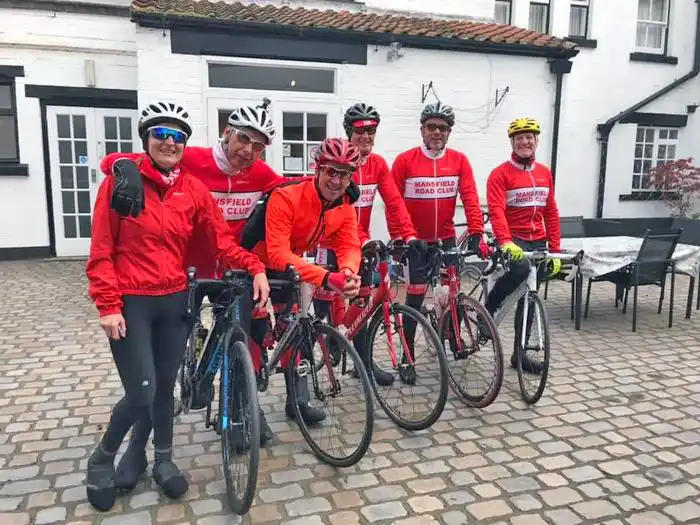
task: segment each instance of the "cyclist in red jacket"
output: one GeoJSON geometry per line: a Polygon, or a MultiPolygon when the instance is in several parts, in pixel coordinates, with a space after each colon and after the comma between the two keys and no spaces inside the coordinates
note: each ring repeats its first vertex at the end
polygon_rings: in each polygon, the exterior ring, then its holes
{"type": "MultiPolygon", "coordinates": [[[[180,165],[205,184],[224,216],[237,242],[240,242],[241,231],[261,195],[271,190],[287,180],[273,171],[261,158],[261,154],[274,137],[276,131],[266,104],[258,106],[242,106],[233,110],[229,117],[222,139],[212,147],[202,147],[188,146],[183,152],[180,165]]],[[[189,241],[186,253],[185,267],[196,266],[199,278],[221,278],[221,272],[206,232],[196,230],[189,241]]],[[[249,346],[255,369],[259,372],[261,365],[261,349],[257,342],[263,340],[267,329],[268,312],[264,305],[253,310],[250,331],[255,337],[249,337],[249,346]]],[[[137,482],[139,470],[131,467],[131,463],[138,464],[138,459],[133,460],[130,447],[117,468],[117,487],[130,490],[137,482]]],[[[134,448],[137,457],[141,458],[140,443],[146,443],[151,429],[144,422],[138,421],[132,433],[133,439],[140,445],[134,448]]],[[[111,174],[113,164],[120,158],[136,159],[140,154],[112,153],[104,159],[102,168],[106,175],[111,174]]],[[[261,445],[270,440],[273,436],[261,408],[261,445]]],[[[216,299],[209,290],[201,289],[198,293],[196,308],[200,307],[205,295],[214,303],[216,299]]],[[[197,406],[204,406],[208,400],[200,399],[197,406]]],[[[213,389],[208,395],[214,396],[213,389]]]]}
{"type": "Polygon", "coordinates": [[[126,434],[137,421],[149,432],[132,433],[132,440],[120,466],[127,465],[137,476],[147,469],[145,449],[151,424],[154,431],[155,459],[152,476],[168,497],[177,499],[188,490],[187,480],[172,460],[173,430],[173,390],[180,361],[185,348],[188,326],[184,315],[187,283],[184,260],[188,241],[196,230],[206,235],[214,257],[225,268],[246,268],[253,276],[253,298],[264,304],[269,292],[264,266],[256,256],[238,246],[220,211],[213,202],[206,186],[190,174],[180,163],[188,139],[192,133],[189,114],[182,106],[169,102],[154,102],[142,110],[138,128],[145,152],[132,159],[118,159],[100,186],[94,208],[90,252],[86,267],[90,295],[99,311],[99,323],[108,337],[113,357],[126,393],[113,409],[108,427],[87,463],[87,491],[89,502],[99,510],[109,510],[114,505],[117,487],[114,459],[126,434]]]}
{"type": "MultiPolygon", "coordinates": [[[[360,196],[355,205],[358,222],[358,233],[363,247],[371,241],[370,230],[371,213],[377,191],[383,200],[390,237],[411,243],[416,240],[416,233],[405,205],[384,158],[372,152],[377,129],[381,119],[377,110],[372,106],[365,103],[356,103],[346,110],[343,124],[350,143],[358,147],[361,155],[358,167],[353,174],[353,180],[359,188],[360,196]]],[[[314,310],[321,318],[328,314],[331,303],[339,296],[335,292],[318,288],[315,292],[314,310]]],[[[371,271],[362,276],[362,286],[358,297],[350,307],[363,309],[371,292],[371,271]]],[[[367,331],[364,327],[353,340],[354,344],[365,365],[368,366],[369,354],[366,344],[367,331]]],[[[317,251],[317,263],[336,265],[335,254],[324,240],[317,251]]],[[[394,380],[393,375],[373,365],[374,378],[380,386],[390,386],[394,380]]]]}
{"type": "MultiPolygon", "coordinates": [[[[509,123],[508,132],[512,147],[511,158],[494,169],[489,176],[487,184],[487,202],[494,236],[498,244],[511,255],[510,271],[497,281],[487,299],[486,308],[493,315],[508,295],[514,291],[529,275],[529,265],[523,260],[523,251],[530,251],[548,249],[553,252],[559,252],[561,238],[558,207],[556,203],[552,176],[548,167],[535,161],[535,153],[538,145],[541,128],[538,122],[531,118],[519,118],[509,123]]],[[[518,304],[515,316],[515,343],[510,363],[514,368],[517,364],[517,343],[521,337],[523,298],[518,304]]],[[[527,354],[523,359],[523,368],[533,373],[541,373],[541,363],[533,360],[527,354]]],[[[552,259],[552,276],[560,271],[561,263],[560,259],[552,259]]]]}
{"type": "MultiPolygon", "coordinates": [[[[418,239],[432,245],[442,240],[443,249],[455,248],[456,244],[454,217],[458,193],[463,203],[468,224],[469,248],[485,258],[488,252],[483,237],[483,217],[472,169],[467,157],[462,153],[446,147],[452,129],[455,123],[455,115],[451,106],[436,102],[425,106],[420,116],[422,144],[398,155],[392,167],[392,173],[418,234],[418,239]]],[[[425,279],[425,255],[419,251],[410,251],[409,255],[406,305],[420,310],[427,287],[425,279]]],[[[412,367],[399,367],[401,380],[410,385],[415,382],[415,373],[412,367]]],[[[415,333],[415,321],[405,320],[405,334],[411,346],[415,333]]]]}

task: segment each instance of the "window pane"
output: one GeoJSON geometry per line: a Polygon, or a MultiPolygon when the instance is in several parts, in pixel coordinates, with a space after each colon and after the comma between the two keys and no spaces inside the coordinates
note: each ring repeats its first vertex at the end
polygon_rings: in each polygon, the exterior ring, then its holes
{"type": "Polygon", "coordinates": [[[61,188],[66,189],[74,189],[74,180],[73,167],[69,166],[61,166],[60,168],[61,188]]]}
{"type": "Polygon", "coordinates": [[[69,115],[57,115],[57,133],[59,138],[70,138],[71,136],[70,118],[69,115]]]}
{"type": "Polygon", "coordinates": [[[669,145],[667,149],[667,159],[670,160],[675,160],[676,149],[676,145],[669,145]]]}
{"type": "Polygon", "coordinates": [[[657,157],[659,157],[661,159],[665,159],[666,155],[666,146],[664,145],[659,145],[657,151],[657,157]]]}
{"type": "Polygon", "coordinates": [[[0,85],[0,109],[12,109],[12,93],[11,86],[7,85],[0,85]]]}
{"type": "Polygon", "coordinates": [[[283,115],[283,140],[304,140],[303,117],[302,113],[285,113],[283,115]]]}
{"type": "Polygon", "coordinates": [[[644,148],[644,158],[647,159],[652,157],[653,153],[653,144],[646,144],[644,148]]]}
{"type": "Polygon", "coordinates": [[[588,8],[579,6],[571,6],[570,15],[570,31],[569,29],[570,36],[575,36],[586,37],[586,27],[588,8]]]}
{"type": "Polygon", "coordinates": [[[654,129],[652,128],[647,128],[645,134],[645,141],[648,142],[653,142],[654,140],[654,129]]]}
{"type": "Polygon", "coordinates": [[[666,18],[666,11],[667,13],[666,4],[666,0],[652,0],[651,2],[652,6],[651,11],[651,20],[660,22],[664,22],[666,18]]]}
{"type": "Polygon", "coordinates": [[[673,140],[677,140],[678,138],[678,131],[677,129],[673,129],[669,131],[669,138],[673,140]]]}
{"type": "Polygon", "coordinates": [[[667,139],[668,135],[668,129],[662,129],[660,130],[659,131],[659,138],[662,139],[667,139]]]}
{"type": "Polygon", "coordinates": [[[69,238],[77,238],[76,217],[73,215],[63,215],[64,227],[64,237],[68,239],[69,238]]]}
{"type": "Polygon", "coordinates": [[[105,149],[107,154],[113,153],[119,151],[118,142],[114,141],[107,141],[105,144],[105,149]]]}
{"type": "Polygon", "coordinates": [[[86,121],[85,116],[81,115],[73,115],[73,137],[78,138],[86,138],[86,121]]]}
{"type": "Polygon", "coordinates": [[[77,188],[82,189],[89,189],[89,174],[88,167],[84,166],[75,167],[77,178],[77,188]]]}
{"type": "Polygon", "coordinates": [[[91,215],[83,215],[78,217],[79,231],[81,238],[89,238],[91,235],[91,215]]]}
{"type": "Polygon", "coordinates": [[[283,170],[286,172],[302,172],[304,169],[304,144],[284,144],[283,148],[285,152],[283,159],[283,170]]]}
{"type": "Polygon", "coordinates": [[[633,177],[632,188],[635,189],[639,189],[640,185],[640,176],[638,175],[634,175],[633,177]]]}
{"type": "Polygon", "coordinates": [[[640,174],[642,169],[642,161],[640,160],[634,160],[634,162],[633,173],[638,174],[640,174]]]}
{"type": "Polygon", "coordinates": [[[510,1],[504,1],[496,0],[495,9],[495,22],[501,24],[510,24],[510,13],[511,5],[510,1]]]}
{"type": "Polygon", "coordinates": [[[128,117],[119,117],[119,134],[121,140],[132,140],[132,130],[131,119],[128,117]]]}
{"type": "Polygon", "coordinates": [[[71,214],[75,213],[75,205],[74,192],[70,191],[61,191],[62,201],[62,212],[67,214],[71,214]]]}
{"type": "Polygon", "coordinates": [[[131,142],[121,142],[120,145],[120,151],[124,153],[132,153],[133,151],[133,143],[131,142]]]}
{"type": "Polygon", "coordinates": [[[257,66],[209,63],[208,67],[209,71],[209,87],[222,88],[268,90],[325,93],[335,93],[335,72],[331,70],[257,66]]]}
{"type": "Polygon", "coordinates": [[[0,115],[0,159],[17,159],[17,142],[16,138],[14,116],[10,115],[0,115]]]}
{"type": "Polygon", "coordinates": [[[75,158],[74,162],[79,165],[80,161],[80,156],[87,157],[87,141],[79,140],[74,141],[75,158]]]}
{"type": "Polygon", "coordinates": [[[650,2],[654,0],[638,0],[638,20],[648,20],[650,15],[650,2]]]}
{"type": "Polygon", "coordinates": [[[326,138],[326,114],[307,114],[307,140],[320,142],[326,138]]]}
{"type": "Polygon", "coordinates": [[[78,208],[78,213],[89,214],[91,209],[90,202],[90,191],[81,191],[77,192],[78,208]]]}
{"type": "Polygon", "coordinates": [[[104,117],[105,133],[105,138],[108,140],[114,140],[118,139],[117,130],[117,121],[116,117],[104,117]]]}
{"type": "Polygon", "coordinates": [[[529,29],[543,33],[547,33],[547,19],[548,5],[531,3],[530,5],[529,18],[529,29]]]}
{"type": "Polygon", "coordinates": [[[72,164],[72,153],[71,142],[67,140],[58,140],[59,152],[59,164],[72,164]]]}

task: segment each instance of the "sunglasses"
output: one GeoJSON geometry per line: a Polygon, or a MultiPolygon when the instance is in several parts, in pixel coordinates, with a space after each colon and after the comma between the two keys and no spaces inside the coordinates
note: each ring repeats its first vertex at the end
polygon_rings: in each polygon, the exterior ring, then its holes
{"type": "Polygon", "coordinates": [[[238,129],[234,129],[237,141],[241,144],[246,146],[248,145],[252,145],[252,149],[256,152],[260,153],[265,149],[267,145],[263,142],[255,140],[249,135],[243,131],[238,129]]]}
{"type": "Polygon", "coordinates": [[[443,133],[446,133],[451,130],[451,126],[445,125],[434,124],[430,123],[432,124],[426,124],[425,127],[428,131],[433,132],[437,130],[438,130],[443,133]]]}
{"type": "Polygon", "coordinates": [[[183,131],[167,127],[161,126],[157,126],[149,129],[150,135],[154,138],[160,141],[165,141],[170,138],[172,139],[175,144],[185,144],[189,136],[183,131]]]}
{"type": "Polygon", "coordinates": [[[339,177],[342,182],[346,182],[350,180],[355,170],[351,170],[339,169],[329,165],[325,165],[320,167],[324,170],[325,175],[331,178],[339,177]]]}
{"type": "Polygon", "coordinates": [[[370,135],[372,136],[376,134],[377,128],[376,126],[367,126],[363,127],[353,128],[353,132],[359,135],[363,135],[365,132],[370,135]]]}

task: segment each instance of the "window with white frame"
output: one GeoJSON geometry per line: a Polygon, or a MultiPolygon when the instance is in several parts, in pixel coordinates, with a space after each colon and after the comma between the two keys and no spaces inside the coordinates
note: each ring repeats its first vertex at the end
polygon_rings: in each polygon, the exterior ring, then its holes
{"type": "Polygon", "coordinates": [[[495,0],[495,22],[501,24],[511,24],[512,0],[495,0]]]}
{"type": "Polygon", "coordinates": [[[663,128],[638,125],[635,144],[632,191],[639,192],[656,190],[650,186],[649,169],[676,160],[676,151],[678,139],[678,128],[663,128]]]}
{"type": "Polygon", "coordinates": [[[665,52],[666,35],[668,27],[669,0],[639,0],[636,39],[636,49],[644,52],[661,53],[665,52]]]}
{"type": "Polygon", "coordinates": [[[590,6],[590,0],[571,0],[569,23],[569,36],[588,38],[588,33],[589,14],[590,6]]]}
{"type": "Polygon", "coordinates": [[[545,0],[537,2],[531,2],[529,9],[529,22],[528,27],[530,30],[542,33],[548,33],[549,29],[549,8],[550,10],[549,0],[545,0]]]}

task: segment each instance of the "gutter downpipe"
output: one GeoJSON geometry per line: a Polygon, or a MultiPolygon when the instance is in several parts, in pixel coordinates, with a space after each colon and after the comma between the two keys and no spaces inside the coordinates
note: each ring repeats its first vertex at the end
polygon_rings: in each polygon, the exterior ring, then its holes
{"type": "Polygon", "coordinates": [[[601,145],[600,150],[599,178],[596,205],[596,219],[602,219],[605,193],[605,187],[607,167],[607,161],[609,140],[612,129],[617,122],[635,112],[639,109],[678,87],[688,81],[694,78],[700,74],[700,0],[694,0],[697,5],[695,43],[693,65],[692,69],[688,73],[665,86],[646,98],[621,112],[608,120],[604,123],[597,126],[599,137],[598,139],[601,145]]]}
{"type": "Polygon", "coordinates": [[[563,88],[563,76],[571,72],[572,62],[567,59],[560,58],[558,59],[550,59],[550,72],[556,75],[555,99],[552,138],[552,145],[550,166],[550,170],[552,174],[553,184],[556,184],[556,173],[559,144],[559,136],[561,113],[562,96],[563,88]]]}

